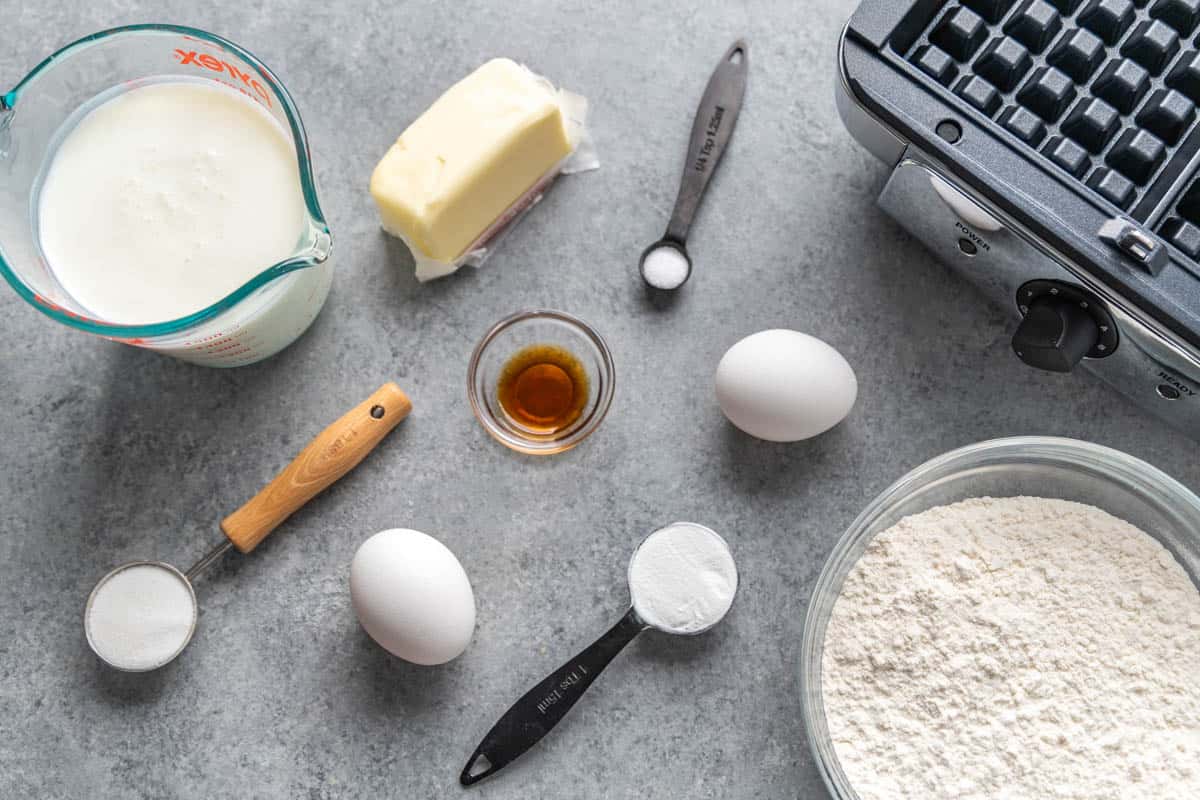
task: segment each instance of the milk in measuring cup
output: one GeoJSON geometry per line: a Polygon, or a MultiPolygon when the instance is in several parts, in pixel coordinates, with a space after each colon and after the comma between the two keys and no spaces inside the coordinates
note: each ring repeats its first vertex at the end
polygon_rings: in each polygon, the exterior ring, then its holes
{"type": "MultiPolygon", "coordinates": [[[[237,91],[212,81],[176,79],[142,85],[110,96],[88,111],[64,137],[45,172],[38,202],[38,233],[43,254],[64,290],[99,319],[118,324],[149,324],[177,319],[200,311],[225,297],[259,273],[295,253],[308,224],[292,138],[262,107],[237,91]]],[[[329,282],[313,276],[320,301],[329,282]]],[[[283,324],[296,324],[293,313],[283,324]]]]}

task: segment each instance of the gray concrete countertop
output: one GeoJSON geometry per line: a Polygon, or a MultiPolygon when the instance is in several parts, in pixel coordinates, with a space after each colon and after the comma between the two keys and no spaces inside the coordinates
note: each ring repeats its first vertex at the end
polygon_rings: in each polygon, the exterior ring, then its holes
{"type": "Polygon", "coordinates": [[[735,548],[744,581],[733,614],[714,632],[692,640],[647,634],[622,655],[553,736],[500,776],[469,791],[478,798],[823,798],[799,717],[797,658],[808,593],[824,559],[853,516],[890,481],[928,457],[986,437],[1048,433],[1098,441],[1143,457],[1188,483],[1200,483],[1194,448],[1085,373],[1058,378],[1023,367],[1008,352],[1010,322],[874,207],[886,171],[843,132],[831,98],[835,43],[850,6],[845,0],[713,2],[302,2],[255,3],[112,0],[83,4],[1,0],[0,82],[7,89],[53,49],[97,29],[139,21],[172,21],[210,29],[242,43],[278,72],[301,106],[336,245],[337,277],[325,311],[303,339],[269,362],[228,372],[203,369],[66,330],[0,288],[0,796],[10,798],[226,798],[457,797],[460,766],[499,714],[525,689],[612,624],[626,608],[625,567],[634,543],[661,522],[691,518],[721,531],[735,548]],[[511,55],[590,99],[602,170],[563,179],[481,270],[418,286],[403,248],[382,235],[365,186],[372,166],[396,135],[453,81],[493,55],[511,55]],[[410,392],[417,410],[356,473],[305,509],[249,557],[231,556],[199,581],[201,623],[190,649],[171,667],[143,676],[108,671],[86,649],[80,611],[93,582],[112,565],[141,556],[187,565],[218,541],[217,521],[256,491],[321,428],[390,378],[410,392]],[[467,355],[489,323],[517,309],[557,306],[589,320],[608,338],[618,369],[612,415],[592,439],[569,454],[537,461],[497,446],[474,421],[464,393],[467,355]],[[387,655],[360,630],[348,602],[348,564],[358,544],[378,529],[407,526],[434,534],[460,557],[476,588],[479,626],[467,654],[443,668],[416,668],[387,655]],[[711,375],[723,350],[744,335],[769,327],[792,327],[830,341],[858,371],[861,398],[845,424],[810,442],[784,446],[755,441],[728,426],[715,404],[711,375]],[[745,111],[690,242],[697,269],[679,304],[664,313],[645,304],[635,270],[638,252],[662,231],[672,203],[693,111],[714,61],[737,35],[749,38],[752,65],[745,111]]]}

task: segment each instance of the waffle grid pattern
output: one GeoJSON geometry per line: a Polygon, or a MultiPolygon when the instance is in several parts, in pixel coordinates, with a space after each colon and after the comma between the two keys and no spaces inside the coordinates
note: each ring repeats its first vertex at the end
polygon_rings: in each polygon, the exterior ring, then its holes
{"type": "MultiPolygon", "coordinates": [[[[1061,170],[1127,213],[1149,194],[1157,179],[1171,180],[1200,146],[1200,0],[950,0],[923,4],[928,18],[919,35],[910,38],[900,56],[1061,170]]],[[[1197,179],[1159,224],[1158,232],[1195,260],[1200,257],[1200,183],[1197,179]]]]}

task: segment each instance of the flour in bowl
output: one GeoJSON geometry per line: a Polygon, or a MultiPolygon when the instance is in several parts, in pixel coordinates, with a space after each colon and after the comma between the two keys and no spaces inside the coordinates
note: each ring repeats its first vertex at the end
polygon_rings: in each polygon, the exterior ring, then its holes
{"type": "Polygon", "coordinates": [[[1200,591],[1168,551],[1143,531],[1095,507],[1061,500],[1019,497],[971,499],[910,516],[875,537],[846,579],[826,630],[822,667],[825,712],[838,760],[861,800],[1026,800],[1162,800],[1200,797],[1200,591]]]}

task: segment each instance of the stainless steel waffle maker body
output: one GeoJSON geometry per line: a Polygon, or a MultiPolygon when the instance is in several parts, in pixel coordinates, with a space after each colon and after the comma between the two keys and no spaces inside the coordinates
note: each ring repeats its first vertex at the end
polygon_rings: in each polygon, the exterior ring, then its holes
{"type": "Polygon", "coordinates": [[[1082,364],[1146,408],[1200,439],[1200,46],[1200,0],[863,0],[846,26],[839,48],[838,109],[853,137],[894,169],[879,199],[880,206],[945,262],[957,268],[995,302],[1012,310],[1014,355],[1034,367],[1063,372],[1082,364]]]}

